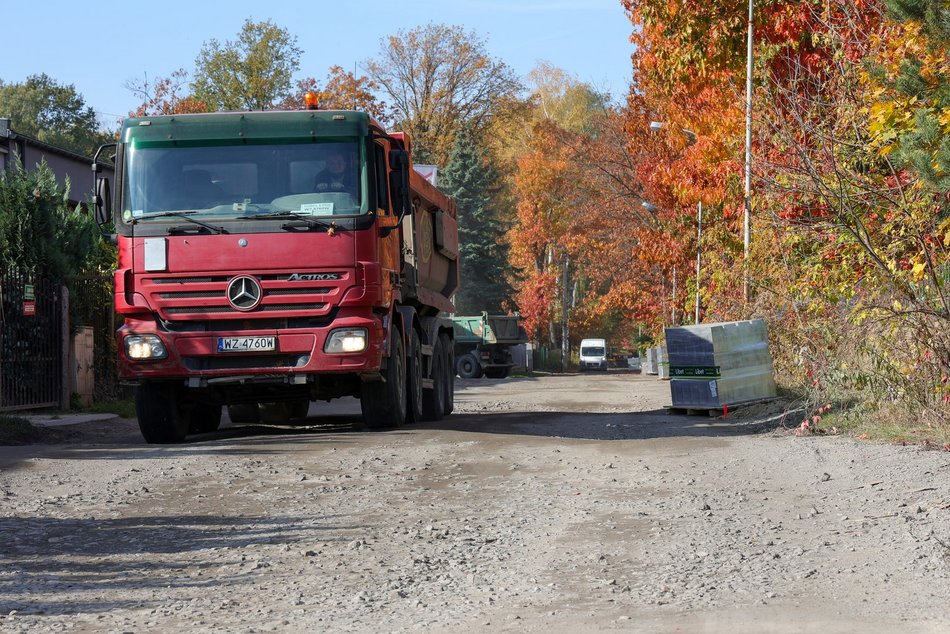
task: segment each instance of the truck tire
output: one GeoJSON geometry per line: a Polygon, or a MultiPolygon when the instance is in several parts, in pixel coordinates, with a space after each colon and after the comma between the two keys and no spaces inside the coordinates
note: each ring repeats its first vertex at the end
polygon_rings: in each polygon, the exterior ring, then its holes
{"type": "Polygon", "coordinates": [[[282,401],[278,402],[261,402],[258,407],[260,419],[262,423],[270,425],[279,425],[286,424],[291,419],[291,404],[282,401]]]}
{"type": "Polygon", "coordinates": [[[222,409],[220,405],[213,405],[205,403],[197,403],[191,407],[187,414],[188,420],[188,433],[208,433],[216,431],[220,426],[222,415],[222,409]]]}
{"type": "Polygon", "coordinates": [[[290,417],[293,419],[302,419],[307,418],[310,405],[310,401],[307,399],[301,399],[290,402],[290,417]]]}
{"type": "Polygon", "coordinates": [[[454,348],[452,340],[448,335],[443,333],[439,337],[444,353],[445,363],[444,367],[446,379],[443,386],[445,390],[444,395],[444,400],[443,413],[446,417],[454,411],[454,397],[455,367],[454,348]]]}
{"type": "Polygon", "coordinates": [[[409,351],[407,365],[407,422],[417,422],[423,420],[423,397],[424,391],[422,386],[423,368],[420,339],[416,330],[412,329],[410,335],[409,351]]]}
{"type": "Polygon", "coordinates": [[[473,353],[468,353],[459,357],[456,364],[456,370],[458,375],[463,378],[480,378],[482,375],[482,369],[478,358],[473,353]]]}
{"type": "Polygon", "coordinates": [[[256,424],[260,421],[260,417],[257,403],[240,403],[227,406],[228,414],[231,421],[236,424],[256,424]]]}
{"type": "Polygon", "coordinates": [[[504,367],[502,368],[492,368],[486,369],[484,373],[486,377],[494,379],[502,379],[506,378],[510,375],[511,369],[510,367],[504,367]]]}
{"type": "Polygon", "coordinates": [[[433,389],[423,391],[422,402],[422,420],[431,421],[437,421],[443,417],[445,409],[445,397],[446,393],[445,384],[449,377],[446,365],[447,359],[441,337],[435,339],[432,356],[431,375],[433,382],[433,389]]]}
{"type": "Polygon", "coordinates": [[[406,372],[406,361],[403,344],[400,333],[393,329],[390,355],[386,369],[382,371],[383,381],[362,384],[360,398],[363,420],[367,427],[373,430],[388,429],[400,427],[406,421],[407,403],[406,372]]]}
{"type": "Polygon", "coordinates": [[[180,391],[176,385],[165,383],[145,383],[134,388],[134,397],[136,414],[141,432],[146,442],[152,444],[166,444],[183,442],[188,432],[189,422],[181,410],[180,391]]]}

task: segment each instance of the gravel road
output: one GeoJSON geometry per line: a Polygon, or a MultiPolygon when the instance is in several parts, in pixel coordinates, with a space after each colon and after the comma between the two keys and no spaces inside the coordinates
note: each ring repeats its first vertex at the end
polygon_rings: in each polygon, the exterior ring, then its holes
{"type": "Polygon", "coordinates": [[[843,438],[793,436],[765,408],[731,413],[728,419],[667,414],[668,384],[648,376],[612,374],[458,381],[456,413],[444,420],[381,433],[362,430],[356,400],[313,405],[305,428],[229,427],[178,446],[149,446],[141,441],[134,420],[78,424],[67,443],[0,448],[0,632],[32,632],[482,631],[791,632],[950,632],[950,453],[862,443],[843,438]]]}

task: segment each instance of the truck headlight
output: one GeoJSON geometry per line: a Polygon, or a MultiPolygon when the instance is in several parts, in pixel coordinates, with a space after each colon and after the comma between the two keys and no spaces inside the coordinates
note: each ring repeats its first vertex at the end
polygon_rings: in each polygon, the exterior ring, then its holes
{"type": "Polygon", "coordinates": [[[330,354],[353,353],[361,352],[365,350],[367,346],[367,330],[364,328],[352,328],[350,329],[340,329],[332,331],[329,336],[324,347],[324,352],[330,354]]]}
{"type": "Polygon", "coordinates": [[[165,359],[168,355],[166,347],[157,335],[130,335],[125,337],[124,341],[126,353],[129,358],[135,360],[165,359]]]}

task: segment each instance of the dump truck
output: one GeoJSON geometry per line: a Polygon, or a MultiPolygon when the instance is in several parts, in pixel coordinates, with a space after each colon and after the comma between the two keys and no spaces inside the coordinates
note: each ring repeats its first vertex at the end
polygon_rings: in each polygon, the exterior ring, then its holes
{"type": "Polygon", "coordinates": [[[120,379],[134,386],[135,407],[141,432],[148,443],[181,442],[188,435],[217,429],[225,406],[234,423],[278,422],[306,416],[311,402],[350,396],[360,399],[363,420],[370,429],[389,429],[410,421],[439,419],[453,411],[454,361],[453,295],[459,287],[457,205],[412,169],[411,139],[405,134],[388,132],[364,112],[309,109],[135,117],[124,120],[117,143],[102,147],[94,159],[96,219],[102,224],[114,224],[119,255],[114,292],[116,311],[125,318],[117,333],[120,379]],[[114,162],[114,188],[101,168],[114,162]]]}
{"type": "Polygon", "coordinates": [[[528,341],[526,331],[520,325],[520,316],[492,315],[484,312],[477,316],[455,316],[451,318],[454,326],[455,340],[455,371],[461,378],[479,378],[483,376],[490,378],[505,378],[509,375],[513,366],[511,348],[528,341]]]}

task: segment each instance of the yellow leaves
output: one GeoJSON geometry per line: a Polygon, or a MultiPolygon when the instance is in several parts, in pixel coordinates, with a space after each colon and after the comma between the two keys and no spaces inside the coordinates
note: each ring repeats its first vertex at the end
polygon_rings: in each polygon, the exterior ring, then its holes
{"type": "MultiPolygon", "coordinates": [[[[899,98],[893,97],[892,98],[875,101],[868,110],[868,130],[871,136],[871,147],[876,149],[879,155],[883,157],[892,152],[897,146],[897,141],[901,133],[913,127],[913,113],[918,100],[914,97],[899,98]]],[[[883,90],[875,91],[875,96],[883,96],[883,90]]]]}

